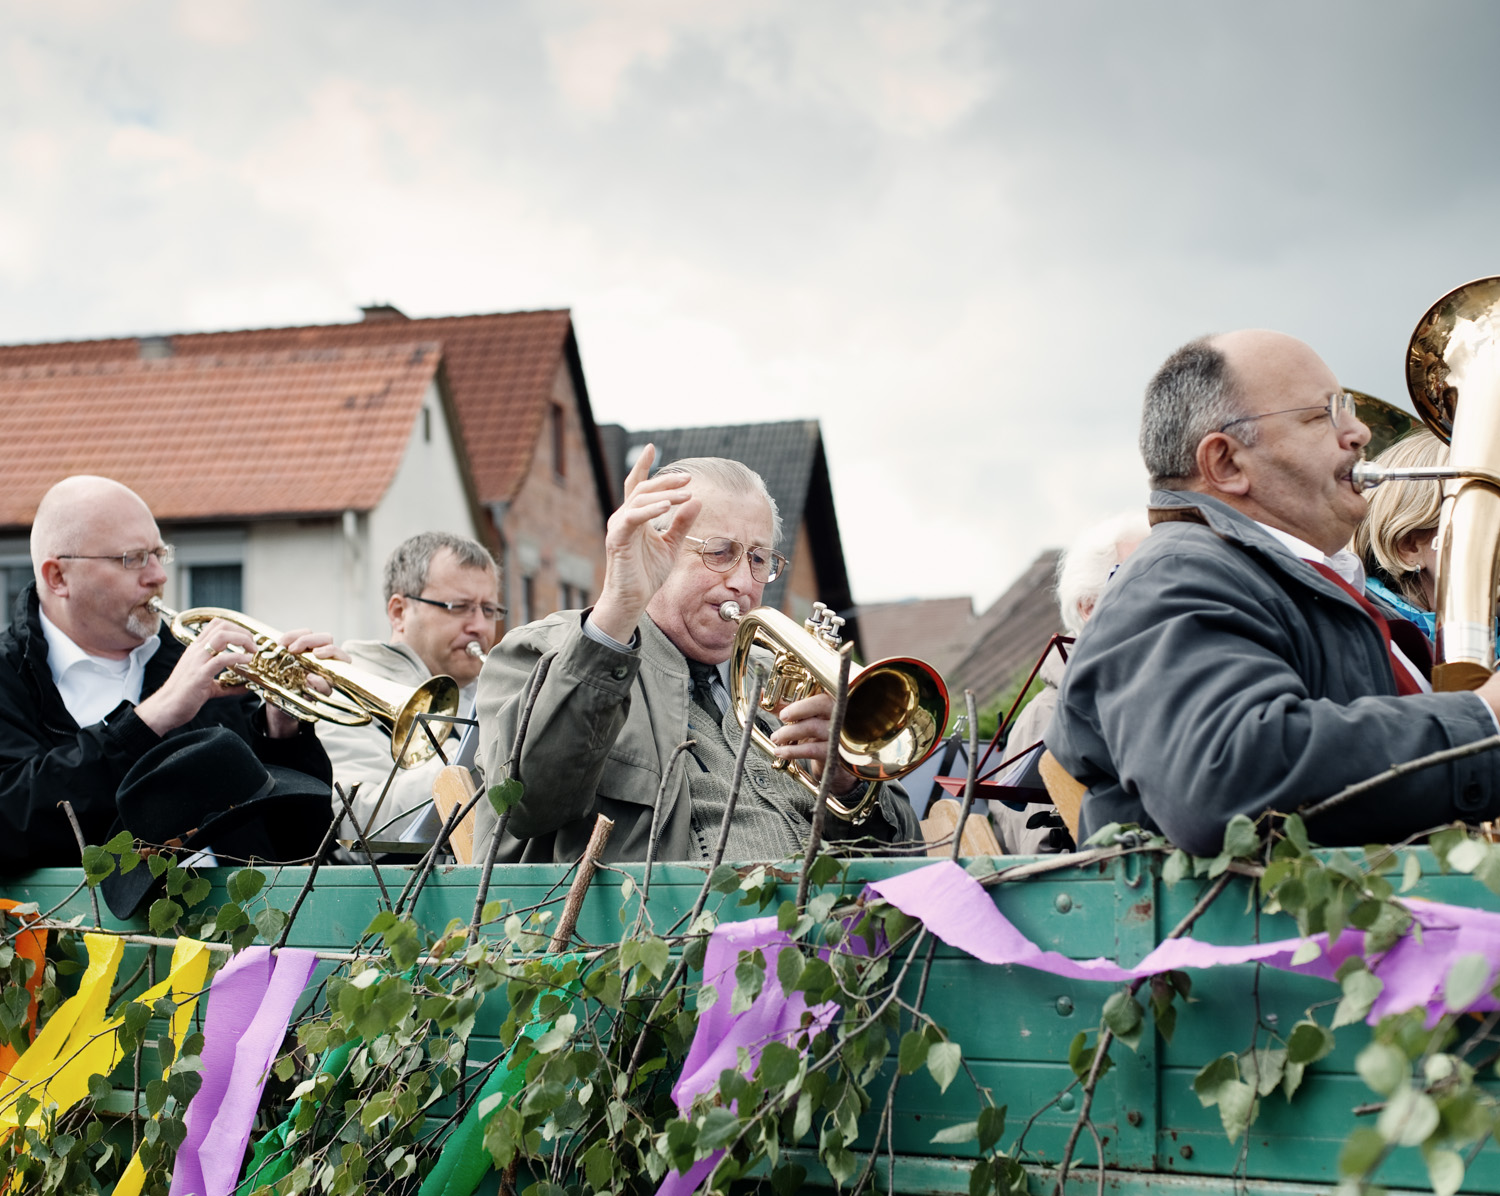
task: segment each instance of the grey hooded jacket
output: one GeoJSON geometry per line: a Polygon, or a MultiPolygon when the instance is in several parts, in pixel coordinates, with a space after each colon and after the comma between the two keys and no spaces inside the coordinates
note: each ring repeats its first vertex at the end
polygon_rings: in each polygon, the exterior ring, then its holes
{"type": "MultiPolygon", "coordinates": [[[[1190,492],[1157,492],[1151,496],[1153,531],[1117,574],[1074,648],[1046,743],[1062,765],[1089,789],[1082,807],[1082,837],[1112,822],[1139,822],[1194,854],[1216,854],[1233,815],[1295,810],[1398,763],[1496,734],[1496,723],[1484,702],[1471,692],[1397,696],[1389,653],[1373,621],[1346,592],[1298,559],[1254,522],[1215,499],[1190,492]]],[[[1403,776],[1336,808],[1308,825],[1314,840],[1329,845],[1391,842],[1449,821],[1492,818],[1500,804],[1500,752],[1490,751],[1403,776]]]]}

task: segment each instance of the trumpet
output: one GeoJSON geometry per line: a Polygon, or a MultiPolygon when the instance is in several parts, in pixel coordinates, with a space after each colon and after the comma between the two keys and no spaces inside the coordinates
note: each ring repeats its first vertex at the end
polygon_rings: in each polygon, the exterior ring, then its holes
{"type": "MultiPolygon", "coordinates": [[[[891,658],[851,669],[844,722],[837,749],[841,761],[854,775],[869,784],[863,797],[851,807],[830,794],[827,805],[839,817],[857,826],[865,822],[878,803],[878,782],[898,779],[919,766],[937,744],[947,721],[949,699],[942,677],[926,663],[910,658],[891,658]]],[[[730,660],[730,683],[733,711],[742,728],[755,712],[748,710],[747,674],[750,669],[767,667],[752,656],[772,658],[758,705],[771,713],[822,690],[835,691],[838,682],[840,629],[844,621],[822,603],[814,604],[812,616],[799,626],[793,619],[767,606],[742,614],[738,604],[730,600],[719,607],[720,618],[738,623],[730,660]]],[[[774,756],[775,746],[758,726],[752,726],[753,742],[773,757],[773,769],[792,769],[793,762],[774,756]]],[[[806,788],[817,793],[819,784],[800,763],[793,773],[806,788]]]]}
{"type": "Polygon", "coordinates": [[[178,612],[154,597],[148,606],[168,623],[173,636],[184,644],[193,645],[205,624],[220,618],[243,629],[251,641],[245,648],[254,659],[220,674],[221,685],[242,686],[302,721],[322,720],[349,727],[377,721],[390,732],[392,758],[401,768],[410,768],[432,757],[454,728],[450,721],[434,720],[414,731],[419,714],[457,715],[460,702],[458,685],[450,676],[438,675],[412,689],[338,661],[316,658],[312,653],[292,654],[279,643],[280,633],[242,613],[224,608],[200,607],[178,612]],[[312,676],[322,677],[333,691],[325,696],[307,683],[312,676]]]}

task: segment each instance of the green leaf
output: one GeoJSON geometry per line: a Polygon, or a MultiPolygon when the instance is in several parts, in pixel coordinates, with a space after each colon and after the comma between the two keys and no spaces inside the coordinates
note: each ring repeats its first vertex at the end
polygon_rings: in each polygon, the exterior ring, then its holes
{"type": "Polygon", "coordinates": [[[1455,959],[1448,972],[1444,987],[1444,1003],[1449,1012],[1463,1012],[1488,989],[1491,969],[1490,961],[1480,953],[1465,953],[1455,959]]]}
{"type": "Polygon", "coordinates": [[[260,892],[266,880],[265,874],[252,867],[246,867],[231,874],[226,883],[226,893],[234,901],[241,904],[250,900],[260,892]]]}
{"type": "Polygon", "coordinates": [[[131,832],[127,830],[122,830],[105,843],[103,850],[118,855],[122,854],[133,849],[134,838],[131,832]]]}
{"type": "Polygon", "coordinates": [[[1237,814],[1230,821],[1225,831],[1223,853],[1235,858],[1252,858],[1258,853],[1260,842],[1253,822],[1244,814],[1237,814]]]}
{"type": "Polygon", "coordinates": [[[90,1098],[98,1103],[109,1099],[112,1093],[111,1085],[105,1075],[93,1074],[88,1077],[87,1085],[90,1098]]]}
{"type": "Polygon", "coordinates": [[[1139,1043],[1144,1019],[1144,1009],[1127,987],[1113,993],[1107,1000],[1103,1009],[1103,1022],[1121,1042],[1134,1050],[1139,1043]]]}
{"type": "Polygon", "coordinates": [[[798,1196],[803,1190],[807,1173],[805,1168],[798,1164],[788,1161],[771,1172],[771,1185],[775,1196],[798,1196]]]}
{"type": "Polygon", "coordinates": [[[1463,1159],[1457,1152],[1446,1149],[1434,1149],[1426,1153],[1426,1161],[1430,1182],[1435,1196],[1454,1196],[1461,1186],[1465,1172],[1463,1159]]]}
{"type": "Polygon", "coordinates": [[[1370,1088],[1383,1096],[1388,1097],[1409,1080],[1411,1068],[1406,1055],[1395,1047],[1373,1040],[1362,1049],[1355,1062],[1356,1071],[1370,1088]]]}
{"type": "Polygon", "coordinates": [[[1419,883],[1421,876],[1421,862],[1415,853],[1409,852],[1404,858],[1402,880],[1400,891],[1404,893],[1409,891],[1419,883]]]}
{"type": "Polygon", "coordinates": [[[1203,1107],[1210,1107],[1218,1103],[1218,1095],[1220,1088],[1227,1083],[1238,1081],[1239,1065],[1236,1055],[1229,1053],[1223,1055],[1204,1066],[1196,1075],[1193,1082],[1193,1087],[1203,1107]]]}
{"type": "Polygon", "coordinates": [[[1486,844],[1482,841],[1466,837],[1462,841],[1455,844],[1448,854],[1446,863],[1450,869],[1464,873],[1471,873],[1483,863],[1488,853],[1486,844]]]}
{"type": "Polygon", "coordinates": [[[1005,1131],[1007,1106],[990,1106],[981,1107],[978,1118],[979,1151],[987,1153],[999,1142],[1005,1131]]]}
{"type": "Polygon", "coordinates": [[[1383,982],[1368,970],[1360,969],[1351,972],[1342,978],[1343,995],[1334,1013],[1330,1028],[1334,1029],[1363,1021],[1369,1013],[1373,1004],[1383,990],[1383,982]]]}
{"type": "Polygon", "coordinates": [[[1292,814],[1287,816],[1282,825],[1282,829],[1286,839],[1296,846],[1300,854],[1305,855],[1310,854],[1311,846],[1303,820],[1300,815],[1292,814]]]}
{"type": "Polygon", "coordinates": [[[710,880],[710,887],[713,892],[724,894],[733,893],[740,887],[740,877],[736,868],[728,864],[720,864],[714,871],[710,880]]]}
{"type": "Polygon", "coordinates": [[[1258,1096],[1263,1097],[1270,1094],[1282,1081],[1285,1070],[1287,1051],[1282,1048],[1256,1048],[1240,1056],[1239,1067],[1241,1078],[1255,1088],[1258,1096]]]}
{"type": "Polygon", "coordinates": [[[1192,864],[1191,859],[1186,852],[1179,849],[1173,851],[1163,866],[1161,872],[1161,879],[1168,887],[1172,887],[1181,880],[1190,875],[1192,864]]]}
{"type": "Polygon", "coordinates": [[[389,909],[379,911],[364,930],[365,937],[383,933],[398,924],[399,918],[389,909]]]}
{"type": "Polygon", "coordinates": [[[1288,1062],[1286,1065],[1281,1086],[1284,1097],[1289,1101],[1301,1085],[1305,1071],[1305,1064],[1288,1062]]]}
{"type": "Polygon", "coordinates": [[[697,1144],[698,1150],[709,1151],[728,1146],[738,1135],[740,1127],[739,1118],[732,1110],[722,1107],[716,1107],[709,1110],[699,1130],[697,1144]]]}
{"type": "Polygon", "coordinates": [[[930,1042],[923,1033],[916,1031],[908,1031],[901,1039],[898,1051],[898,1070],[901,1075],[913,1074],[924,1066],[929,1052],[930,1042]]]}
{"type": "Polygon", "coordinates": [[[151,905],[148,915],[148,924],[153,934],[163,935],[176,924],[183,912],[183,907],[169,898],[160,898],[151,905]]]}
{"type": "Polygon", "coordinates": [[[802,1056],[799,1052],[780,1042],[773,1041],[767,1044],[757,1068],[756,1074],[760,1081],[769,1088],[780,1088],[794,1080],[800,1072],[802,1056]]]}
{"type": "Polygon", "coordinates": [[[784,993],[789,997],[795,990],[805,968],[805,961],[800,951],[793,947],[784,947],[780,952],[777,959],[777,979],[784,993]]]}
{"type": "Polygon", "coordinates": [[[288,917],[286,912],[273,906],[257,912],[253,920],[257,930],[264,941],[268,943],[274,943],[279,938],[287,923],[288,917]]]}
{"type": "Polygon", "coordinates": [[[524,787],[520,779],[511,777],[489,788],[487,792],[487,797],[497,815],[503,815],[517,804],[524,796],[524,787]]]}
{"type": "Polygon", "coordinates": [[[1340,1153],[1338,1163],[1340,1175],[1347,1177],[1355,1177],[1364,1175],[1377,1165],[1385,1152],[1385,1141],[1377,1131],[1367,1126],[1360,1126],[1351,1132],[1340,1153]]]}
{"type": "Polygon", "coordinates": [[[100,881],[115,871],[116,859],[103,849],[92,845],[84,848],[81,859],[86,881],[90,887],[96,886],[100,881]]]}
{"type": "Polygon", "coordinates": [[[979,1127],[977,1121],[960,1124],[944,1129],[935,1134],[930,1141],[934,1144],[955,1145],[975,1140],[979,1134],[979,1127]]]}
{"type": "Polygon", "coordinates": [[[987,1196],[993,1180],[993,1168],[989,1159],[982,1159],[971,1168],[969,1183],[969,1196],[987,1196]]]}
{"type": "Polygon", "coordinates": [[[638,943],[638,957],[640,965],[656,979],[662,979],[670,962],[670,950],[668,945],[663,939],[651,938],[638,943]]]}
{"type": "Polygon", "coordinates": [[[1287,1040],[1288,1062],[1305,1065],[1323,1058],[1332,1050],[1335,1043],[1333,1034],[1318,1023],[1310,1020],[1303,1020],[1296,1024],[1287,1040]]]}
{"type": "Polygon", "coordinates": [[[938,1085],[941,1091],[945,1091],[957,1074],[961,1063],[962,1053],[958,1044],[951,1042],[939,1042],[931,1046],[926,1061],[928,1070],[938,1085]]]}
{"type": "Polygon", "coordinates": [[[1440,1116],[1437,1106],[1431,1097],[1410,1087],[1403,1087],[1393,1094],[1379,1116],[1376,1129],[1387,1143],[1400,1146],[1416,1146],[1424,1142],[1439,1126],[1440,1116]]]}
{"type": "Polygon", "coordinates": [[[1248,1128],[1255,1118],[1257,1103],[1255,1089],[1249,1085],[1237,1080],[1221,1085],[1218,1094],[1218,1106],[1223,1127],[1231,1142],[1236,1141],[1248,1128]]]}

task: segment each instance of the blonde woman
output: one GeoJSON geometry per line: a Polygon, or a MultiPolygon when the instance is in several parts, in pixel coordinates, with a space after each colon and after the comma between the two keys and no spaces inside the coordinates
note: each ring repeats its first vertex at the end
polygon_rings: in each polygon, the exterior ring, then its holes
{"type": "MultiPolygon", "coordinates": [[[[1366,590],[1422,629],[1429,640],[1435,639],[1435,615],[1436,543],[1441,497],[1440,481],[1389,481],[1370,493],[1367,518],[1356,531],[1352,546],[1367,570],[1366,590]]],[[[1411,467],[1447,464],[1449,448],[1427,430],[1419,430],[1400,440],[1374,460],[1381,466],[1411,467]]]]}

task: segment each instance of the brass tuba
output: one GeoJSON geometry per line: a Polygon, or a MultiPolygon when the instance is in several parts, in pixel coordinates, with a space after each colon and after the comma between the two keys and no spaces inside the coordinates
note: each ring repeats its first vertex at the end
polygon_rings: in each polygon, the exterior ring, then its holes
{"type": "MultiPolygon", "coordinates": [[[[837,752],[844,765],[859,778],[870,783],[863,798],[851,807],[830,794],[827,805],[839,817],[856,825],[864,823],[878,803],[877,782],[898,779],[917,767],[934,749],[947,723],[948,694],[940,675],[927,664],[911,658],[893,658],[851,668],[845,717],[837,752]]],[[[730,688],[734,713],[742,728],[753,712],[748,710],[750,670],[756,667],[766,669],[759,707],[774,714],[787,705],[821,691],[835,692],[840,669],[838,628],[844,621],[821,603],[815,603],[812,616],[803,625],[771,607],[759,607],[743,615],[732,600],[719,606],[720,617],[738,624],[730,659],[730,688]]],[[[773,767],[782,771],[795,764],[774,756],[774,744],[757,725],[752,732],[754,744],[773,757],[773,767]]],[[[794,776],[815,794],[820,786],[800,763],[794,776]]]]}
{"type": "Polygon", "coordinates": [[[148,605],[168,622],[173,636],[185,644],[194,644],[203,626],[219,618],[243,628],[253,641],[245,647],[255,658],[220,675],[224,685],[242,685],[302,721],[322,720],[345,726],[365,725],[375,719],[391,732],[392,758],[403,768],[410,768],[430,758],[452,731],[451,722],[433,720],[427,724],[431,738],[420,728],[413,731],[418,715],[430,713],[454,717],[459,709],[459,687],[452,678],[441,674],[412,689],[336,660],[320,659],[309,653],[293,655],[278,643],[280,633],[240,612],[217,607],[199,607],[180,612],[172,610],[156,597],[148,605]],[[321,676],[333,690],[327,696],[306,684],[312,675],[321,676]]]}

